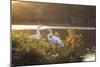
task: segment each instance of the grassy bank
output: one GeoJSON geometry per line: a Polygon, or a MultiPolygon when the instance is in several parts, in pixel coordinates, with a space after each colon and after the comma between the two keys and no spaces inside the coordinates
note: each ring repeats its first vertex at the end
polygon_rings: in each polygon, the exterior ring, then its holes
{"type": "Polygon", "coordinates": [[[76,30],[67,30],[68,33],[67,33],[66,37],[61,37],[59,33],[57,32],[54,33],[54,35],[59,37],[60,38],[61,38],[64,43],[64,47],[62,47],[58,45],[51,44],[46,38],[42,38],[38,41],[28,37],[30,36],[26,33],[22,31],[18,32],[20,31],[12,31],[12,61],[13,65],[22,65],[37,64],[43,64],[58,63],[71,62],[82,61],[82,59],[79,54],[81,54],[77,52],[83,42],[81,38],[82,36],[83,35],[76,30]]]}

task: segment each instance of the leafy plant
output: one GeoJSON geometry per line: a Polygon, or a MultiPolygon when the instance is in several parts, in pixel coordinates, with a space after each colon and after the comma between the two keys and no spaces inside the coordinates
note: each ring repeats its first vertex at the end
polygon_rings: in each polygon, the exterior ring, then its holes
{"type": "MultiPolygon", "coordinates": [[[[68,30],[67,33],[68,31],[68,36],[67,34],[64,41],[63,39],[64,43],[64,47],[62,47],[58,45],[51,44],[46,38],[42,38],[42,39],[38,41],[33,39],[28,38],[29,35],[27,33],[20,31],[12,31],[12,48],[14,48],[13,52],[12,56],[13,54],[12,60],[14,65],[18,65],[33,64],[45,64],[54,63],[69,62],[73,62],[79,60],[76,58],[80,56],[75,54],[76,52],[73,50],[77,47],[78,49],[80,45],[81,47],[81,36],[82,36],[79,32],[79,35],[76,30],[68,30]]],[[[60,36],[60,35],[57,31],[54,35],[61,37],[60,36]]]]}

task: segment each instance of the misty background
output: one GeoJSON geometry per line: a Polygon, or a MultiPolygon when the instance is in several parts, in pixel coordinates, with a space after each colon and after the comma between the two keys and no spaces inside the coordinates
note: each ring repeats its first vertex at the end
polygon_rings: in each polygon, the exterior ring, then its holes
{"type": "Polygon", "coordinates": [[[11,6],[12,14],[12,24],[23,25],[29,25],[33,24],[31,25],[37,24],[35,25],[41,24],[46,25],[61,26],[72,26],[87,27],[95,27],[96,25],[96,8],[95,6],[79,5],[74,5],[64,4],[60,4],[52,3],[54,4],[49,3],[45,3],[33,2],[15,1],[14,4],[12,2],[12,8],[11,6]]]}

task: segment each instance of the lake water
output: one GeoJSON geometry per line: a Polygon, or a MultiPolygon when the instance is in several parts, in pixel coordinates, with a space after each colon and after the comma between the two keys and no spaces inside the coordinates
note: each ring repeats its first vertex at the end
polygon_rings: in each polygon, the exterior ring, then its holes
{"type": "MultiPolygon", "coordinates": [[[[47,28],[55,29],[73,29],[86,30],[95,30],[97,28],[93,27],[73,27],[61,26],[44,26],[44,25],[39,29],[49,29],[47,28]]],[[[12,25],[12,30],[32,30],[33,28],[33,30],[37,29],[38,25],[12,25]]]]}

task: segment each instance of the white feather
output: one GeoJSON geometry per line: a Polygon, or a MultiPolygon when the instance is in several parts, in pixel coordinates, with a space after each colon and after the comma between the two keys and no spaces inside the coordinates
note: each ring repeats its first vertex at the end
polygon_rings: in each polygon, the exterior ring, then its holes
{"type": "Polygon", "coordinates": [[[47,36],[49,41],[54,44],[61,45],[59,46],[64,46],[64,45],[61,39],[57,37],[52,34],[52,30],[50,28],[49,31],[50,32],[47,36]]]}
{"type": "Polygon", "coordinates": [[[37,27],[36,34],[30,36],[29,38],[34,38],[32,39],[40,40],[41,38],[40,27],[42,27],[42,25],[40,25],[37,27]]]}

